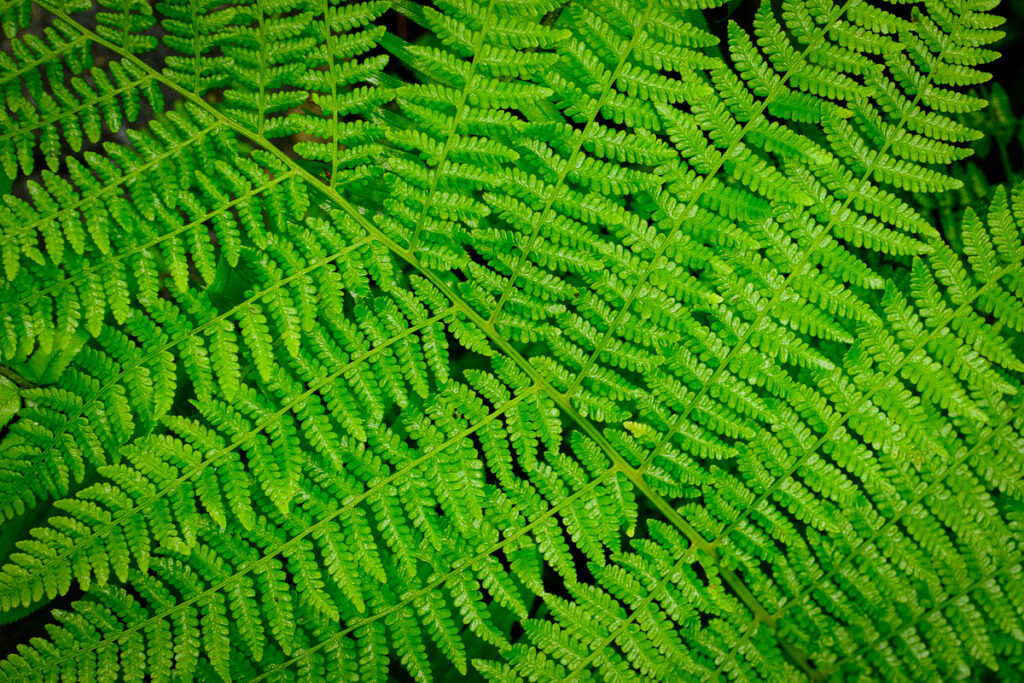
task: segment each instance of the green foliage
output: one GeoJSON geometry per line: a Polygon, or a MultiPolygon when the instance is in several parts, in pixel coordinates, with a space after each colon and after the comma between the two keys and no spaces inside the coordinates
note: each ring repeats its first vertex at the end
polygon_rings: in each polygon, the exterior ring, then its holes
{"type": "Polygon", "coordinates": [[[1002,21],[988,0],[765,2],[725,21],[720,3],[623,0],[412,0],[44,1],[0,0],[6,48],[0,55],[0,430],[0,610],[10,648],[0,666],[0,680],[490,680],[956,680],[991,670],[1011,681],[1024,664],[1024,184],[990,185],[968,156],[1013,144],[1015,119],[999,86],[986,84],[1002,21]]]}

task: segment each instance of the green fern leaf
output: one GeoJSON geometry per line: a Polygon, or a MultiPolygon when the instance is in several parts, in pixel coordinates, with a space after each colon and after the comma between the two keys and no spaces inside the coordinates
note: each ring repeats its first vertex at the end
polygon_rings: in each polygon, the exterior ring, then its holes
{"type": "Polygon", "coordinates": [[[1003,20],[991,3],[912,2],[901,6],[797,0],[742,9],[658,0],[506,1],[249,0],[0,3],[6,45],[0,52],[0,517],[0,623],[13,624],[0,680],[455,680],[952,680],[1020,669],[1024,622],[1020,521],[1024,358],[1024,187],[992,187],[969,156],[985,149],[989,98],[996,118],[1012,116],[983,68],[996,58],[1003,20]]]}

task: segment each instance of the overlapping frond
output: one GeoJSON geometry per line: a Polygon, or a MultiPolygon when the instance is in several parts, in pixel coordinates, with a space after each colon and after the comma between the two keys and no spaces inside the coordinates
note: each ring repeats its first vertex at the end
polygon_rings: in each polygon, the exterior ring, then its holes
{"type": "Polygon", "coordinates": [[[4,279],[0,286],[0,516],[12,526],[0,572],[0,610],[11,619],[71,594],[71,606],[0,664],[0,679],[389,680],[400,668],[419,681],[478,674],[487,680],[948,679],[1018,665],[1024,636],[1020,541],[1024,303],[1024,189],[999,190],[951,223],[933,225],[926,194],[957,191],[982,100],[966,90],[983,82],[1000,21],[987,0],[899,4],[810,0],[762,3],[745,26],[706,19],[718,2],[407,1],[42,2],[54,25],[35,33],[25,3],[0,3],[9,50],[0,57],[0,218],[4,279]]]}

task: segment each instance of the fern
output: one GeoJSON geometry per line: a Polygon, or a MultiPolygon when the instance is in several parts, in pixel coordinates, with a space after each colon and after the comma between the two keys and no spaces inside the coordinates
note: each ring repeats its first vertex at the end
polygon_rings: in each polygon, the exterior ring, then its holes
{"type": "Polygon", "coordinates": [[[995,670],[1010,680],[1024,663],[1024,571],[1021,533],[1024,462],[1024,185],[990,186],[964,165],[984,134],[989,74],[1002,21],[986,1],[884,3],[789,0],[752,7],[747,20],[722,20],[718,2],[506,0],[384,1],[298,0],[1,2],[0,98],[0,256],[0,429],[0,609],[13,645],[0,665],[3,680],[451,680],[956,680],[995,670]]]}

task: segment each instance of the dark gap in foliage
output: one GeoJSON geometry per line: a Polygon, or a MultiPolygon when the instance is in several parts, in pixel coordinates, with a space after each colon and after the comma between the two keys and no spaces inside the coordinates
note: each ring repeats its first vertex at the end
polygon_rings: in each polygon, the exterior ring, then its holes
{"type": "Polygon", "coordinates": [[[72,582],[70,590],[65,594],[54,599],[34,605],[32,612],[22,618],[11,623],[0,625],[0,648],[5,652],[15,652],[17,647],[22,644],[27,643],[34,638],[47,638],[48,634],[46,630],[47,626],[53,624],[52,614],[54,610],[71,610],[73,604],[84,596],[84,592],[77,582],[72,582]]]}
{"type": "MultiPolygon", "coordinates": [[[[420,44],[437,42],[432,33],[392,7],[386,11],[380,18],[380,23],[387,27],[389,33],[398,37],[410,44],[420,44]]],[[[408,67],[404,63],[382,47],[376,46],[369,54],[388,54],[389,58],[385,73],[404,83],[411,83],[420,82],[420,78],[408,67]]]]}
{"type": "Polygon", "coordinates": [[[728,44],[728,22],[735,22],[741,26],[746,27],[751,25],[759,3],[747,2],[740,0],[729,0],[729,1],[714,7],[709,8],[702,11],[702,16],[706,20],[708,29],[719,41],[719,46],[724,50],[728,44]]]}
{"type": "Polygon", "coordinates": [[[414,44],[424,39],[428,39],[433,37],[429,30],[421,26],[405,15],[393,8],[388,10],[381,16],[380,23],[386,26],[388,32],[410,43],[414,44]]]}

